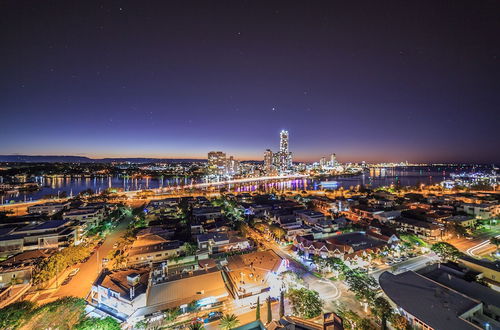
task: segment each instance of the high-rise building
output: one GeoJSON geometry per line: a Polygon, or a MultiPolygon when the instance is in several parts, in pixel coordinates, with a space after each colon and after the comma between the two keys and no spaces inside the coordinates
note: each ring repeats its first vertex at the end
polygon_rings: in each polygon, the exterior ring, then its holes
{"type": "Polygon", "coordinates": [[[288,136],[289,138],[288,131],[284,130],[283,129],[280,133],[280,152],[287,154],[289,150],[288,141],[288,136]]]}
{"type": "Polygon", "coordinates": [[[280,173],[285,173],[291,169],[292,165],[292,154],[289,150],[289,135],[288,131],[284,130],[283,129],[280,133],[280,150],[279,150],[277,167],[279,168],[280,173]]]}
{"type": "Polygon", "coordinates": [[[212,151],[208,153],[208,172],[211,174],[219,175],[221,174],[225,174],[226,170],[226,155],[224,152],[218,151],[212,151]]]}
{"type": "Polygon", "coordinates": [[[330,166],[334,167],[335,166],[337,165],[336,155],[334,152],[332,155],[331,153],[330,160],[330,166]]]}
{"type": "Polygon", "coordinates": [[[236,161],[233,156],[231,156],[227,159],[226,166],[226,173],[229,175],[234,175],[240,172],[240,163],[237,159],[236,161]]]}
{"type": "Polygon", "coordinates": [[[273,162],[274,164],[273,158],[273,154],[272,150],[268,149],[266,149],[266,151],[264,153],[264,170],[266,174],[270,174],[273,170],[273,162]]]}
{"type": "Polygon", "coordinates": [[[327,157],[322,157],[320,160],[320,165],[321,167],[325,167],[327,165],[326,158],[327,157]]]}

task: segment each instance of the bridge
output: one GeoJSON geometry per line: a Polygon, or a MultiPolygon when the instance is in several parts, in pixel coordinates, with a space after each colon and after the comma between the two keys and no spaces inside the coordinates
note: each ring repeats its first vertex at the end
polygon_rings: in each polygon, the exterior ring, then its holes
{"type": "Polygon", "coordinates": [[[152,189],[144,189],[140,190],[128,191],[124,192],[124,194],[135,194],[145,190],[152,191],[156,193],[162,193],[179,190],[204,188],[220,186],[235,184],[244,183],[266,181],[280,180],[298,179],[302,179],[310,176],[307,174],[292,174],[294,175],[271,176],[267,176],[247,178],[229,180],[212,182],[197,183],[193,184],[172,186],[152,189]]]}

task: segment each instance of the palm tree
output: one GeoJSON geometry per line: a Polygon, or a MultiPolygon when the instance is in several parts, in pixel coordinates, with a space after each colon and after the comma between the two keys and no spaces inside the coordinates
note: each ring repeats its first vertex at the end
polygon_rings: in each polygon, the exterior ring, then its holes
{"type": "Polygon", "coordinates": [[[234,328],[240,323],[235,314],[225,314],[220,320],[220,325],[222,329],[227,330],[234,328]]]}

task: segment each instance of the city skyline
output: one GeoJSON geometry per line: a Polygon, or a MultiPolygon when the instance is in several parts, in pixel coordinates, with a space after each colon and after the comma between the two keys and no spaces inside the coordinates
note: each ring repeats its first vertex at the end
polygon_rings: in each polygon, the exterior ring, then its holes
{"type": "Polygon", "coordinates": [[[95,158],[118,157],[204,158],[209,150],[223,150],[239,159],[261,160],[263,150],[276,148],[275,135],[284,128],[291,132],[294,157],[296,161],[315,161],[333,152],[343,161],[380,161],[500,163],[497,143],[500,139],[498,109],[500,102],[497,87],[500,75],[498,58],[500,51],[497,33],[500,21],[498,3],[447,3],[425,2],[406,4],[397,2],[383,6],[369,2],[357,4],[299,4],[278,2],[262,6],[256,3],[200,3],[193,7],[175,3],[163,3],[147,6],[131,1],[117,3],[17,2],[2,2],[3,45],[0,107],[3,125],[0,131],[0,154],[81,155],[95,158]]]}

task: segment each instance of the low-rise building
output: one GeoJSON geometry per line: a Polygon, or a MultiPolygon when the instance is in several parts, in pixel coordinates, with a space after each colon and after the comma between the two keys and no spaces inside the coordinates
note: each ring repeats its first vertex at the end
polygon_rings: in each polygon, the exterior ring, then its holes
{"type": "Polygon", "coordinates": [[[462,211],[470,215],[472,215],[479,219],[491,219],[500,215],[500,204],[488,204],[484,203],[480,204],[468,203],[464,203],[458,207],[458,211],[462,211]]]}
{"type": "Polygon", "coordinates": [[[131,248],[127,252],[127,265],[137,265],[161,262],[171,258],[180,256],[183,250],[181,241],[174,240],[170,241],[163,238],[157,235],[150,235],[139,240],[141,241],[136,240],[131,248]]]}
{"type": "Polygon", "coordinates": [[[311,210],[298,210],[293,212],[295,213],[294,214],[306,224],[310,225],[314,225],[318,222],[326,219],[324,214],[320,212],[311,210]]]}
{"type": "Polygon", "coordinates": [[[420,329],[446,329],[463,330],[482,329],[485,323],[488,319],[483,312],[483,304],[478,300],[471,298],[448,287],[412,271],[407,271],[397,275],[387,272],[382,273],[379,279],[380,286],[389,299],[392,304],[396,306],[400,313],[408,319],[412,327],[420,329]]]}
{"type": "Polygon", "coordinates": [[[32,224],[10,231],[6,234],[0,236],[0,256],[8,256],[30,250],[54,248],[71,245],[77,242],[78,229],[70,220],[50,220],[45,222],[32,224]]]}
{"type": "Polygon", "coordinates": [[[33,268],[39,263],[50,256],[58,250],[56,249],[41,249],[39,250],[34,250],[21,253],[16,255],[1,262],[0,263],[0,289],[14,284],[28,284],[31,280],[33,268]]]}
{"type": "Polygon", "coordinates": [[[442,228],[438,225],[428,222],[404,217],[400,217],[393,220],[387,221],[390,223],[396,224],[399,230],[403,232],[412,233],[420,237],[429,239],[434,240],[440,239],[443,234],[442,228]]]}
{"type": "Polygon", "coordinates": [[[120,320],[125,321],[140,308],[144,308],[146,305],[149,273],[149,268],[130,268],[111,271],[104,269],[92,286],[90,297],[91,303],[100,310],[120,320]]]}
{"type": "Polygon", "coordinates": [[[89,225],[93,225],[97,224],[103,220],[105,216],[105,208],[76,208],[78,209],[73,209],[63,213],[63,218],[66,219],[89,225]]]}
{"type": "Polygon", "coordinates": [[[71,203],[69,201],[67,202],[49,202],[41,204],[38,204],[32,205],[27,208],[28,212],[28,213],[35,214],[46,214],[50,215],[55,213],[69,209],[71,203]]]}
{"type": "Polygon", "coordinates": [[[244,250],[250,248],[250,244],[248,240],[237,235],[236,232],[211,232],[203,234],[197,235],[197,242],[198,248],[202,251],[207,250],[211,253],[216,253],[234,251],[239,251],[244,250]]]}
{"type": "Polygon", "coordinates": [[[150,285],[147,295],[146,307],[140,308],[132,315],[132,319],[139,319],[147,315],[151,315],[157,312],[179,307],[183,313],[187,310],[189,304],[194,303],[200,308],[207,308],[219,306],[228,299],[229,295],[224,280],[222,272],[216,268],[211,268],[170,276],[162,282],[150,285]]]}
{"type": "Polygon", "coordinates": [[[277,255],[274,251],[268,250],[233,256],[228,257],[225,269],[230,287],[231,292],[235,298],[243,298],[269,291],[273,288],[279,290],[275,293],[279,294],[280,285],[277,277],[285,268],[282,258],[277,255]]]}
{"type": "Polygon", "coordinates": [[[475,227],[477,223],[477,219],[476,218],[472,216],[457,215],[455,216],[451,216],[447,218],[445,218],[443,222],[453,224],[457,224],[465,228],[471,228],[475,227]]]}
{"type": "Polygon", "coordinates": [[[484,259],[480,260],[469,256],[463,255],[458,260],[459,264],[467,268],[478,272],[482,274],[482,278],[493,282],[498,285],[500,282],[500,261],[492,261],[484,259]]]}

